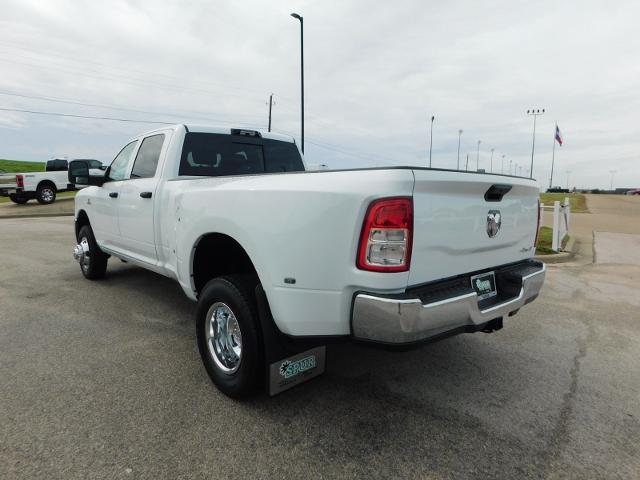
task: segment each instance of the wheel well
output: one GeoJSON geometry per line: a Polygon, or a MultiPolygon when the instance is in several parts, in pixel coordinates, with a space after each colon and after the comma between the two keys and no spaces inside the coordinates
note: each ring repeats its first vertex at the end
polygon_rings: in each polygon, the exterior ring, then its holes
{"type": "Polygon", "coordinates": [[[78,236],[79,232],[82,227],[86,225],[90,225],[90,222],[88,216],[84,210],[81,210],[78,214],[75,223],[75,227],[76,239],[78,236]]]}
{"type": "Polygon", "coordinates": [[[193,255],[192,272],[196,293],[199,293],[209,280],[224,275],[235,274],[256,273],[255,268],[244,248],[235,240],[231,237],[220,233],[213,233],[202,236],[195,246],[195,251],[193,255]]]}
{"type": "Polygon", "coordinates": [[[37,184],[37,189],[41,189],[40,188],[45,186],[49,186],[53,187],[54,191],[57,191],[57,189],[54,183],[49,180],[44,180],[37,184]]]}

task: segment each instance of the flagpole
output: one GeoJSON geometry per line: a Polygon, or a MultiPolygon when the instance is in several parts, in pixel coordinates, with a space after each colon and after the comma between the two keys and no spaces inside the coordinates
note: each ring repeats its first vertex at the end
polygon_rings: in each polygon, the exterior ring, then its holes
{"type": "Polygon", "coordinates": [[[549,188],[552,188],[552,182],[554,166],[555,154],[556,135],[557,129],[557,122],[556,124],[553,136],[552,162],[551,171],[550,181],[549,188]]]}

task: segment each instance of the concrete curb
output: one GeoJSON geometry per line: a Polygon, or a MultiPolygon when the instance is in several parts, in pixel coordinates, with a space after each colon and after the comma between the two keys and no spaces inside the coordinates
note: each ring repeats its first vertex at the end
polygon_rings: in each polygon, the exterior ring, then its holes
{"type": "Polygon", "coordinates": [[[542,261],[549,264],[554,264],[567,262],[573,259],[574,255],[575,255],[574,248],[575,241],[574,236],[570,236],[570,238],[564,250],[556,254],[542,255],[536,255],[534,258],[537,260],[542,261]]]}

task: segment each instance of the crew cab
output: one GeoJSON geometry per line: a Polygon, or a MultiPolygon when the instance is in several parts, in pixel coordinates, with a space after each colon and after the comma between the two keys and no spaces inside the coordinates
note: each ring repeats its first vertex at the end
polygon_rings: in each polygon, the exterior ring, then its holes
{"type": "MultiPolygon", "coordinates": [[[[25,204],[31,199],[35,199],[41,204],[52,204],[56,199],[57,193],[76,189],[76,185],[68,183],[68,159],[54,159],[46,162],[45,172],[28,172],[0,176],[0,196],[9,197],[11,201],[17,204],[25,204]]],[[[100,172],[104,167],[100,161],[92,159],[83,159],[93,172],[90,173],[100,176],[100,172]]]]}
{"type": "Polygon", "coordinates": [[[349,340],[391,348],[408,348],[458,333],[499,330],[504,320],[537,297],[545,277],[545,265],[533,259],[539,220],[538,188],[533,180],[500,175],[415,167],[401,167],[308,171],[293,138],[266,132],[178,124],[136,136],[123,147],[103,176],[91,175],[87,162],[71,162],[68,182],[93,185],[78,192],[75,201],[75,231],[78,242],[73,251],[85,277],[92,280],[104,277],[111,256],[177,280],[187,297],[197,302],[196,339],[205,368],[216,386],[228,396],[243,397],[266,385],[272,395],[323,372],[327,342],[349,340]]]}

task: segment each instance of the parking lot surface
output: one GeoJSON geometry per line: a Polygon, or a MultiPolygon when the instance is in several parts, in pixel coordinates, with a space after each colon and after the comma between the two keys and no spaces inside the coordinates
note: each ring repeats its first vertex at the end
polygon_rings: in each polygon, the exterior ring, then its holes
{"type": "Polygon", "coordinates": [[[16,218],[36,216],[60,216],[67,215],[72,216],[74,213],[74,198],[69,196],[59,196],[54,203],[47,205],[41,205],[35,200],[31,200],[27,203],[23,205],[18,205],[11,202],[0,203],[0,219],[7,218],[16,218]]]}
{"type": "Polygon", "coordinates": [[[471,478],[640,478],[640,266],[577,262],[550,266],[542,297],[505,322],[505,328],[493,334],[465,334],[401,354],[346,344],[327,348],[328,369],[324,376],[272,399],[264,396],[242,404],[224,397],[211,385],[196,351],[193,318],[194,307],[175,282],[112,258],[105,281],[87,282],[72,259],[73,218],[0,219],[0,478],[58,479],[87,478],[471,478]]]}

